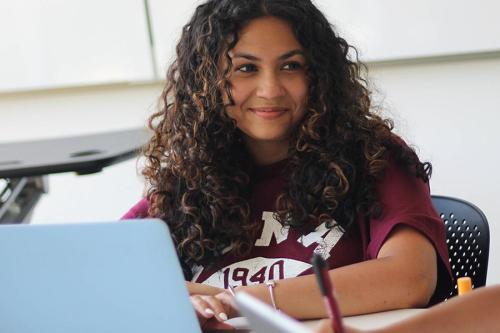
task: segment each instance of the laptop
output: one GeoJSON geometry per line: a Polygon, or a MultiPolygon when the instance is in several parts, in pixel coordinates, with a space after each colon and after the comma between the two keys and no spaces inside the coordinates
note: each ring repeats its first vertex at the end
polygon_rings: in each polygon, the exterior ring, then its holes
{"type": "Polygon", "coordinates": [[[258,299],[243,292],[236,295],[236,302],[239,310],[246,318],[251,329],[256,333],[313,333],[312,330],[294,319],[282,313],[275,310],[271,307],[258,299]]]}
{"type": "Polygon", "coordinates": [[[135,333],[139,332],[158,333],[174,332],[197,333],[201,332],[196,315],[189,299],[182,272],[167,226],[161,220],[145,220],[59,225],[0,225],[0,332],[17,333],[115,333],[135,333]]]}

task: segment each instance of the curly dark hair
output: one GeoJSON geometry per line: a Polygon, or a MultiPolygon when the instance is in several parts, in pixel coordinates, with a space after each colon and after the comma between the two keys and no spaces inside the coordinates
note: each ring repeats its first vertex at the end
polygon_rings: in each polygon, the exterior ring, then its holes
{"type": "Polygon", "coordinates": [[[151,116],[148,124],[155,133],[144,150],[146,164],[143,173],[148,184],[149,215],[163,219],[169,225],[186,277],[190,278],[192,264],[214,263],[227,248],[235,255],[243,255],[251,249],[259,223],[250,219],[249,199],[252,192],[252,181],[249,167],[252,163],[244,145],[241,133],[225,112],[224,96],[232,96],[228,78],[231,71],[231,60],[228,53],[237,43],[239,31],[251,20],[263,16],[278,17],[289,23],[298,41],[304,47],[309,83],[308,103],[304,119],[294,131],[290,140],[287,168],[288,185],[276,201],[276,216],[282,223],[298,229],[309,230],[317,222],[336,220],[342,229],[348,230],[358,216],[377,216],[383,211],[375,188],[390,160],[394,160],[408,172],[425,181],[430,177],[431,167],[429,163],[421,163],[414,151],[392,133],[393,123],[379,116],[373,109],[364,75],[366,68],[358,60],[356,50],[340,37],[322,13],[308,0],[211,0],[197,7],[191,19],[185,26],[176,49],[177,57],[167,72],[166,84],[160,101],[160,110],[151,116]],[[220,64],[225,58],[229,65],[221,71],[220,64]]]}

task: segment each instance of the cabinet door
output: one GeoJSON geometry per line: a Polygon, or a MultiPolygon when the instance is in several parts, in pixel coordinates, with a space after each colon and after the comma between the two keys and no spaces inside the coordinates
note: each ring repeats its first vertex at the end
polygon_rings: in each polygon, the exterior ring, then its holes
{"type": "Polygon", "coordinates": [[[185,0],[181,1],[171,0],[148,0],[151,18],[151,22],[155,48],[154,52],[157,64],[157,73],[159,78],[165,78],[166,69],[175,58],[175,47],[180,38],[183,26],[188,23],[195,10],[197,5],[204,2],[204,0],[185,0]]]}
{"type": "Polygon", "coordinates": [[[109,83],[152,80],[153,73],[145,8],[143,0],[24,0],[20,1],[0,1],[0,91],[10,91],[88,85],[109,83]]]}

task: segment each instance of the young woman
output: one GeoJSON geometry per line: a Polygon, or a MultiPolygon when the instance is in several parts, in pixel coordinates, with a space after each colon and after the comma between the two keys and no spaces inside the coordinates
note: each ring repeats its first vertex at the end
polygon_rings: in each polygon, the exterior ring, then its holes
{"type": "Polygon", "coordinates": [[[361,65],[351,55],[352,47],[334,31],[322,13],[308,0],[211,0],[199,6],[183,31],[177,50],[177,59],[169,68],[160,110],[149,119],[154,134],[144,152],[146,163],[143,173],[148,185],[147,197],[129,211],[124,218],[157,217],[167,222],[177,248],[194,305],[202,322],[212,317],[219,320],[236,315],[227,287],[242,289],[297,318],[317,318],[325,315],[309,261],[313,252],[319,253],[328,261],[342,312],[346,315],[425,305],[441,300],[448,292],[450,280],[444,228],[431,203],[428,184],[431,168],[430,163],[421,163],[413,150],[392,132],[392,123],[373,112],[361,65]]]}

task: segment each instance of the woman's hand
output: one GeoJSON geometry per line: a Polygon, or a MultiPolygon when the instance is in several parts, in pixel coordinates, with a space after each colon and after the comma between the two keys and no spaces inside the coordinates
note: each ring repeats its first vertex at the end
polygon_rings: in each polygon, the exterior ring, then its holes
{"type": "Polygon", "coordinates": [[[196,312],[201,326],[204,327],[211,321],[223,322],[230,318],[236,317],[239,314],[236,308],[233,296],[225,290],[215,295],[201,295],[197,294],[190,297],[191,301],[196,312]]]}

